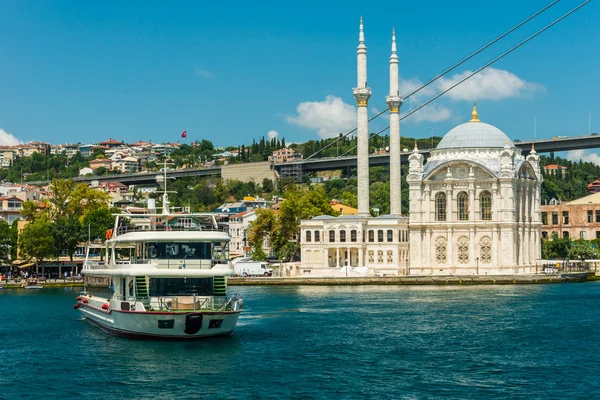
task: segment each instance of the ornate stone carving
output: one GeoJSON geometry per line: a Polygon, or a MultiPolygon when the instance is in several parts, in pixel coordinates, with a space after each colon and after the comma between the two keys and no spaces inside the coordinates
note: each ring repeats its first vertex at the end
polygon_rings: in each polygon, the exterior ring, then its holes
{"type": "Polygon", "coordinates": [[[446,264],[447,262],[447,241],[445,237],[441,236],[440,236],[436,238],[435,243],[435,259],[437,264],[446,264]]]}
{"type": "Polygon", "coordinates": [[[491,250],[492,243],[491,238],[487,236],[483,236],[480,240],[480,261],[484,264],[490,264],[491,262],[491,254],[492,248],[491,250]]]}
{"type": "Polygon", "coordinates": [[[463,264],[467,264],[469,261],[469,240],[467,236],[460,236],[457,241],[457,248],[458,252],[457,255],[458,263],[463,264]]]}
{"type": "Polygon", "coordinates": [[[368,101],[371,96],[372,92],[370,88],[366,87],[364,88],[354,88],[353,90],[353,94],[356,100],[358,108],[359,107],[364,107],[368,106],[368,101]]]}
{"type": "Polygon", "coordinates": [[[403,98],[400,96],[395,95],[393,96],[387,96],[386,98],[386,102],[388,106],[391,113],[398,113],[402,104],[403,104],[403,98]]]}

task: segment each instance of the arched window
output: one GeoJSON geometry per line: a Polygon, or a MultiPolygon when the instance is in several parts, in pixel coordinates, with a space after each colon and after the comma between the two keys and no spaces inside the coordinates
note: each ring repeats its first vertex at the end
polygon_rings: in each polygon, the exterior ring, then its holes
{"type": "Polygon", "coordinates": [[[457,260],[458,258],[458,263],[462,264],[466,264],[469,263],[469,240],[467,236],[460,236],[457,241],[458,255],[457,260]]]}
{"type": "Polygon", "coordinates": [[[391,230],[387,230],[387,242],[392,242],[393,240],[393,230],[389,229],[391,230]]]}
{"type": "Polygon", "coordinates": [[[357,240],[357,231],[355,230],[351,230],[351,242],[356,242],[357,240]]]}
{"type": "Polygon", "coordinates": [[[468,194],[465,192],[460,192],[457,197],[458,218],[460,221],[464,221],[469,220],[469,203],[468,194]]]}
{"type": "Polygon", "coordinates": [[[346,242],[346,230],[340,230],[340,242],[346,242]]]}
{"type": "Polygon", "coordinates": [[[330,232],[329,230],[329,242],[335,242],[335,231],[331,230],[330,232]]]}
{"type": "Polygon", "coordinates": [[[311,242],[311,231],[307,230],[305,235],[306,242],[311,242]]]}
{"type": "Polygon", "coordinates": [[[481,217],[482,220],[491,220],[492,218],[492,207],[491,196],[490,192],[486,191],[483,191],[480,195],[481,217]]]}
{"type": "Polygon", "coordinates": [[[378,230],[378,242],[383,242],[384,240],[384,234],[383,230],[378,230]]]}
{"type": "Polygon", "coordinates": [[[374,232],[373,230],[369,230],[368,234],[369,238],[369,242],[374,242],[374,232]]]}
{"type": "Polygon", "coordinates": [[[442,192],[440,192],[435,196],[436,216],[436,221],[446,221],[446,194],[442,192]]]}
{"type": "Polygon", "coordinates": [[[440,236],[436,238],[435,243],[435,255],[436,263],[439,264],[446,264],[447,260],[447,241],[445,237],[440,236]]]}
{"type": "Polygon", "coordinates": [[[314,234],[314,238],[315,242],[320,242],[320,231],[315,231],[314,234]]]}

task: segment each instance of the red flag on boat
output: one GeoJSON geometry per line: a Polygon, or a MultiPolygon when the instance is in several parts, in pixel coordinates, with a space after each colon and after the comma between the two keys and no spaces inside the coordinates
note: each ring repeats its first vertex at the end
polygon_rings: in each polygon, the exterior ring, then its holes
{"type": "Polygon", "coordinates": [[[186,138],[187,136],[187,132],[185,131],[183,131],[181,135],[182,138],[186,138]]]}

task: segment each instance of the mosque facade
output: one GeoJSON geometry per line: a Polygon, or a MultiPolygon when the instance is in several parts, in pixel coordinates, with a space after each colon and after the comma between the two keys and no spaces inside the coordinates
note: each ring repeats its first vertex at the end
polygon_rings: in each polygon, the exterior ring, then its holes
{"type": "Polygon", "coordinates": [[[409,157],[409,173],[407,177],[409,188],[410,263],[409,272],[413,275],[451,274],[468,275],[535,273],[535,265],[540,256],[541,215],[540,210],[540,188],[542,180],[539,164],[539,157],[533,149],[525,158],[502,130],[480,121],[475,105],[470,121],[454,128],[446,134],[425,163],[416,148],[409,157]]]}
{"type": "Polygon", "coordinates": [[[358,86],[352,91],[357,103],[357,162],[358,214],[338,217],[320,216],[301,222],[301,274],[311,276],[394,275],[478,275],[534,273],[536,261],[540,258],[540,237],[541,227],[540,196],[541,176],[538,157],[534,148],[526,158],[500,129],[480,121],[475,106],[470,121],[454,128],[445,135],[426,162],[416,147],[409,157],[409,217],[401,215],[400,138],[399,112],[403,101],[398,92],[398,60],[394,33],[392,33],[392,54],[390,58],[390,92],[386,99],[390,114],[390,214],[371,218],[369,204],[369,154],[368,103],[372,91],[367,85],[367,51],[361,18],[357,56],[358,86]]]}

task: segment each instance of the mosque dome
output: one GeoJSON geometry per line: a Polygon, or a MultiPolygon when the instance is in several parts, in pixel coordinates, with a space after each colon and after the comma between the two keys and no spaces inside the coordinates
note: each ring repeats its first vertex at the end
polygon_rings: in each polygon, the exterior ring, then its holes
{"type": "Polygon", "coordinates": [[[474,106],[472,114],[472,119],[468,122],[455,127],[446,134],[439,143],[435,150],[465,148],[503,148],[507,144],[512,148],[514,145],[507,135],[499,129],[491,125],[481,122],[478,118],[476,106],[474,106]]]}

